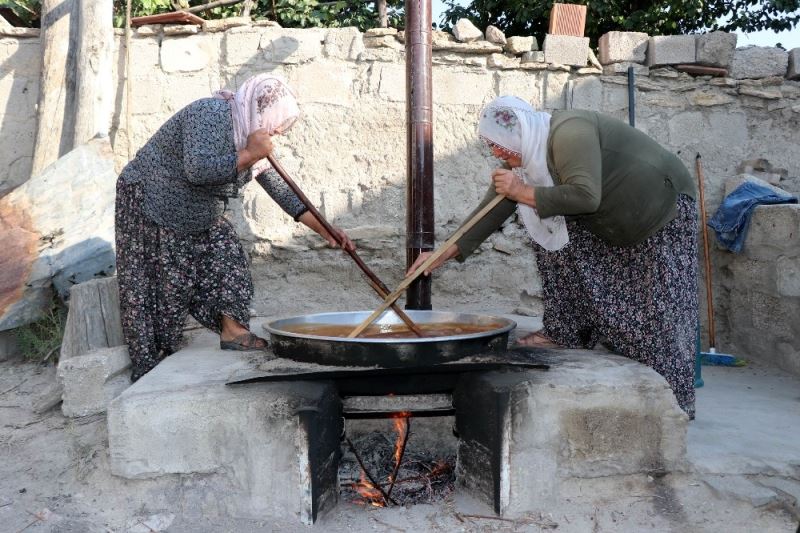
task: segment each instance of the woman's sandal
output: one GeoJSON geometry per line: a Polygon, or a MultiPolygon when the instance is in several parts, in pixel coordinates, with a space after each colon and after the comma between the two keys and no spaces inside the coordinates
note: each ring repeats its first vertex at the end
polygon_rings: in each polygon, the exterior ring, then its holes
{"type": "Polygon", "coordinates": [[[224,350],[247,351],[263,350],[267,349],[269,345],[267,340],[257,336],[250,332],[246,332],[228,341],[224,341],[220,338],[220,348],[224,350]]]}
{"type": "Polygon", "coordinates": [[[541,332],[535,332],[516,340],[515,346],[545,348],[561,348],[563,347],[553,341],[541,332]]]}

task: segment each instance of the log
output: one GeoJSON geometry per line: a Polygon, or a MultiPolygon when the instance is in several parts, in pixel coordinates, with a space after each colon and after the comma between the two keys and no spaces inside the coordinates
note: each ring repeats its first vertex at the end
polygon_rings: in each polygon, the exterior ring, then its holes
{"type": "Polygon", "coordinates": [[[73,286],[70,292],[69,310],[60,355],[60,362],[82,355],[94,350],[124,345],[120,316],[118,287],[116,276],[92,280],[73,286]]]}
{"type": "Polygon", "coordinates": [[[70,26],[75,0],[41,0],[41,28],[42,72],[37,110],[37,131],[32,164],[32,177],[40,174],[43,169],[58,159],[62,152],[62,140],[69,89],[67,77],[69,60],[71,49],[70,26]]]}
{"type": "Polygon", "coordinates": [[[113,110],[113,101],[112,60],[114,39],[113,24],[113,0],[78,0],[77,17],[78,26],[77,35],[77,70],[75,120],[72,146],[78,146],[99,134],[107,137],[109,133],[113,110]]]}

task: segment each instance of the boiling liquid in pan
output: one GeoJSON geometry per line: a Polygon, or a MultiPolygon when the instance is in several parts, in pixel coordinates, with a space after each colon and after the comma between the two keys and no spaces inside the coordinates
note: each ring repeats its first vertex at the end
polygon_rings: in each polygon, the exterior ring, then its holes
{"type": "MultiPolygon", "coordinates": [[[[480,324],[449,322],[441,322],[428,324],[420,323],[416,324],[427,337],[451,336],[477,333],[489,331],[501,328],[503,324],[496,323],[480,324]]],[[[355,329],[356,325],[329,324],[315,323],[309,323],[284,326],[284,331],[300,334],[329,337],[347,337],[349,333],[355,329]]],[[[372,323],[358,338],[418,338],[405,324],[377,325],[372,323]]]]}

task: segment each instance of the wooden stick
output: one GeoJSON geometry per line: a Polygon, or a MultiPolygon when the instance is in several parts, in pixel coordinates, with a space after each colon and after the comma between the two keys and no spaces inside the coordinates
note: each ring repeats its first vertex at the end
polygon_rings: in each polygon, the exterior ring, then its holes
{"type": "MultiPolygon", "coordinates": [[[[329,234],[341,244],[342,242],[332,227],[287,173],[274,157],[271,154],[266,157],[275,170],[287,184],[329,234]]],[[[346,249],[343,245],[343,248],[367,277],[370,285],[378,294],[382,298],[386,298],[389,292],[388,288],[369,268],[355,251],[346,249]]],[[[392,305],[392,309],[397,315],[409,328],[417,337],[426,337],[422,331],[413,321],[413,320],[396,305],[392,305]]]]}
{"type": "Polygon", "coordinates": [[[384,501],[385,506],[388,506],[390,502],[396,505],[400,505],[388,495],[380,484],[375,480],[358,453],[355,447],[349,438],[345,437],[346,442],[352,451],[357,461],[373,487],[379,491],[384,501]]]}
{"type": "Polygon", "coordinates": [[[709,344],[710,348],[715,348],[715,333],[711,274],[710,255],[706,222],[706,215],[704,199],[704,180],[700,154],[698,153],[696,157],[696,164],[695,164],[698,182],[699,196],[699,204],[701,215],[702,231],[704,248],[705,268],[705,276],[707,303],[709,338],[709,344]]]}
{"type": "Polygon", "coordinates": [[[366,319],[348,335],[348,338],[354,338],[358,336],[400,296],[406,288],[453,245],[457,241],[490,211],[506,197],[499,194],[494,198],[469,220],[456,231],[444,244],[435,251],[409,276],[405,278],[395,290],[385,298],[383,303],[366,319]]]}

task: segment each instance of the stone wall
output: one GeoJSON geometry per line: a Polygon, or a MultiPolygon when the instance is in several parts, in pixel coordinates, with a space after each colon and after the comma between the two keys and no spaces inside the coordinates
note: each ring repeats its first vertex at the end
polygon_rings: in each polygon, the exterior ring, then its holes
{"type": "MultiPolygon", "coordinates": [[[[540,52],[534,38],[500,36],[487,30],[486,37],[459,43],[452,35],[434,31],[433,86],[437,242],[444,240],[485,192],[494,162],[476,136],[476,117],[481,106],[500,94],[515,94],[548,111],[573,108],[593,109],[628,120],[627,66],[636,67],[636,126],[675,152],[692,168],[697,152],[703,154],[708,207],[712,213],[722,196],[722,180],[736,174],[740,161],[763,157],[792,176],[800,176],[800,82],[789,79],[797,76],[798,51],[756,48],[735,49],[731,36],[650,38],[643,34],[613,32],[601,40],[599,63],[582,38],[549,35],[540,52]],[[720,77],[690,75],[675,68],[684,63],[705,64],[728,74],[720,77]]],[[[325,215],[355,238],[364,260],[392,287],[400,280],[404,269],[405,165],[405,75],[403,35],[390,30],[373,30],[364,34],[352,28],[293,30],[235,20],[199,28],[182,26],[144,26],[135,31],[131,44],[131,125],[126,123],[124,82],[116,87],[112,139],[119,169],[135,150],[175,111],[221,87],[235,87],[253,73],[271,71],[285,75],[298,92],[304,118],[277,144],[279,159],[325,215]]],[[[351,261],[336,251],[322,249],[320,241],[285,216],[256,184],[251,184],[230,211],[251,254],[257,293],[252,306],[260,315],[371,308],[378,302],[351,261]]],[[[538,311],[540,288],[528,240],[514,220],[489,240],[469,262],[442,270],[434,282],[434,306],[465,309],[538,311]]],[[[27,178],[35,129],[35,104],[38,91],[39,45],[34,31],[30,37],[0,37],[0,196],[27,178]]],[[[124,72],[124,40],[118,35],[116,72],[124,72]]]]}

